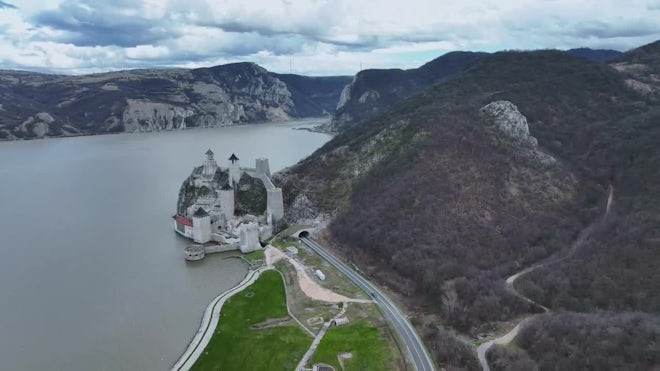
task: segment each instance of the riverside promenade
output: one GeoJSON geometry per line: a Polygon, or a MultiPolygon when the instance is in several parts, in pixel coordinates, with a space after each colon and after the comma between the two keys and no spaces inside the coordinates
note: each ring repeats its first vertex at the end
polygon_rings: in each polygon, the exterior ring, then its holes
{"type": "Polygon", "coordinates": [[[229,290],[217,296],[206,308],[199,328],[186,350],[176,363],[171,367],[171,371],[190,370],[194,364],[206,347],[213,335],[214,331],[218,324],[221,310],[224,303],[232,296],[241,291],[256,281],[263,272],[268,270],[275,269],[271,266],[265,266],[255,270],[251,270],[240,283],[229,290]]]}

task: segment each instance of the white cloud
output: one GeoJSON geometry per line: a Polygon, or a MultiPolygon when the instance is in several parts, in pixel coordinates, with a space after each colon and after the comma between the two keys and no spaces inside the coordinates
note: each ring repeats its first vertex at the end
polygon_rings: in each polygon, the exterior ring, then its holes
{"type": "Polygon", "coordinates": [[[400,2],[377,0],[284,0],[280,1],[228,0],[221,2],[207,0],[5,0],[18,8],[0,8],[0,68],[22,68],[74,73],[138,67],[207,66],[218,63],[251,60],[277,72],[288,72],[292,60],[295,72],[314,74],[354,74],[362,61],[363,67],[413,67],[451,50],[485,50],[546,48],[603,47],[626,49],[660,38],[660,6],[657,0],[632,0],[624,2],[609,0],[498,1],[492,0],[456,1],[408,0],[403,7],[400,2]]]}

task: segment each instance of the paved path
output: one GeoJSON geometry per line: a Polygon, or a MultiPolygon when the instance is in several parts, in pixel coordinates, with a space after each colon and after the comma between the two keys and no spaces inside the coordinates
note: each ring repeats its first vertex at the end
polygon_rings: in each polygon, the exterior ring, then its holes
{"type": "Polygon", "coordinates": [[[305,366],[311,358],[315,352],[322,339],[334,320],[344,315],[347,307],[347,303],[344,304],[340,312],[331,319],[324,324],[310,346],[297,366],[295,370],[297,371],[301,371],[305,370],[305,366]]]}
{"type": "Polygon", "coordinates": [[[272,269],[272,267],[263,267],[256,270],[248,272],[245,278],[237,285],[216,297],[207,307],[205,311],[199,328],[185,352],[173,366],[170,370],[189,370],[204,350],[211,338],[218,323],[220,311],[226,300],[235,294],[241,291],[248,286],[255,282],[262,272],[272,269]]]}
{"type": "Polygon", "coordinates": [[[411,357],[412,362],[416,370],[421,371],[434,371],[434,364],[421,339],[410,322],[387,296],[379,289],[365,278],[341,261],[328,252],[320,245],[314,241],[308,238],[300,238],[303,243],[333,265],[360,288],[372,296],[374,302],[382,312],[385,318],[389,320],[393,325],[395,330],[399,333],[411,357]]]}
{"type": "MultiPolygon", "coordinates": [[[[561,255],[561,252],[543,262],[528,267],[512,275],[506,279],[506,289],[513,294],[525,301],[542,309],[544,313],[550,312],[550,309],[536,302],[517,291],[514,286],[517,279],[536,270],[565,260],[573,256],[578,249],[586,242],[598,225],[600,225],[610,212],[612,206],[614,201],[614,188],[610,186],[605,214],[580,232],[577,239],[573,243],[569,251],[565,255],[561,255]]],[[[528,315],[516,325],[511,331],[504,335],[495,339],[486,342],[480,345],[477,350],[478,358],[483,371],[491,371],[486,357],[488,351],[494,344],[505,345],[511,342],[517,335],[521,327],[530,321],[539,314],[528,315]]]]}

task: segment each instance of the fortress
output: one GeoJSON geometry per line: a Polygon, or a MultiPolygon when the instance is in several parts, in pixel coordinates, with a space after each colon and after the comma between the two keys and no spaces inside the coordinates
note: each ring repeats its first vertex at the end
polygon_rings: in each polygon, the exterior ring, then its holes
{"type": "Polygon", "coordinates": [[[240,167],[239,158],[233,153],[228,159],[227,167],[219,167],[214,157],[214,153],[209,148],[202,166],[194,168],[191,175],[183,182],[177,204],[177,213],[174,217],[174,228],[176,232],[198,244],[211,244],[190,246],[185,250],[187,260],[200,260],[207,253],[236,250],[245,253],[261,249],[261,241],[271,237],[275,225],[283,219],[284,213],[282,190],[274,186],[270,178],[269,159],[261,158],[256,160],[255,168],[240,167]]]}

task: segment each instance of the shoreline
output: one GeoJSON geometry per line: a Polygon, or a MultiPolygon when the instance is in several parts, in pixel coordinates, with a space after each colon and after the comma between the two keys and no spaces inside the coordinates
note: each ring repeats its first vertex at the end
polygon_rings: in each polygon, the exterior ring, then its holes
{"type": "Polygon", "coordinates": [[[198,330],[193,337],[186,349],[170,369],[171,370],[190,370],[208,344],[218,324],[221,310],[227,299],[242,291],[248,286],[254,283],[264,271],[275,269],[271,266],[266,266],[253,270],[249,270],[246,275],[240,283],[215,297],[208,305],[205,310],[198,330]]]}

